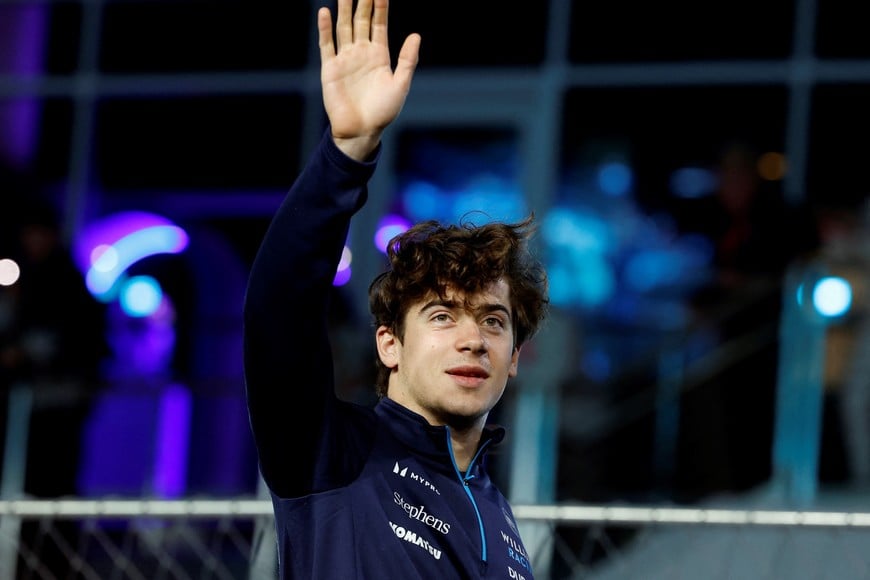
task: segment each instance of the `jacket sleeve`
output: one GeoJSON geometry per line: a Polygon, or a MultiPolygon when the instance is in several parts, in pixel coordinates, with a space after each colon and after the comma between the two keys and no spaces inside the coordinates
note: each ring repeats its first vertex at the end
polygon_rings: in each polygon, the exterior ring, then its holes
{"type": "Polygon", "coordinates": [[[253,263],[244,302],[244,352],[246,391],[249,414],[263,477],[273,492],[281,497],[296,497],[316,491],[318,462],[325,441],[334,437],[327,431],[337,403],[334,391],[333,364],[327,333],[327,303],[335,273],[348,232],[351,216],[364,205],[367,194],[366,185],[374,170],[378,151],[369,162],[359,163],[347,157],[336,147],[327,129],[319,146],[283,201],[270,224],[253,263]]]}

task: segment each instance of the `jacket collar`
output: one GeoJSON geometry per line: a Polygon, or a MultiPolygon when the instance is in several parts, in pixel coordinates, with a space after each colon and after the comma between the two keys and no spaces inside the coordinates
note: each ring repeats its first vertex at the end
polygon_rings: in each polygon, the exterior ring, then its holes
{"type": "MultiPolygon", "coordinates": [[[[422,416],[387,397],[383,397],[375,408],[375,413],[388,427],[391,432],[404,444],[414,449],[422,458],[453,470],[453,463],[448,442],[448,429],[443,426],[433,426],[422,416]]],[[[477,448],[487,447],[475,463],[475,469],[479,469],[484,455],[504,439],[506,431],[503,427],[495,425],[485,425],[477,448]]]]}

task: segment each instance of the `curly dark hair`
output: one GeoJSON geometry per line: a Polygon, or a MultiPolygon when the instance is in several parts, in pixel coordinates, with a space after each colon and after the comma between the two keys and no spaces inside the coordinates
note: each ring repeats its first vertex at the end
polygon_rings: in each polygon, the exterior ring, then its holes
{"type": "MultiPolygon", "coordinates": [[[[528,241],[533,233],[534,215],[517,223],[490,223],[480,226],[467,222],[456,225],[443,225],[436,221],[421,222],[391,240],[388,246],[389,269],[375,278],[369,289],[369,303],[375,327],[385,326],[401,341],[404,337],[405,316],[412,305],[433,293],[444,299],[448,291],[460,291],[468,297],[478,293],[502,278],[508,283],[513,314],[514,340],[517,348],[533,336],[546,316],[548,304],[546,273],[542,265],[529,251],[528,241]]],[[[377,394],[385,396],[390,370],[377,358],[377,394]]]]}

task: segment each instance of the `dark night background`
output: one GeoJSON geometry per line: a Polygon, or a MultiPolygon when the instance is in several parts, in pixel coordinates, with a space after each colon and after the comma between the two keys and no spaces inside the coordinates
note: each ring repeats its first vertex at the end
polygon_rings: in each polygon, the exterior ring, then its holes
{"type": "MultiPolygon", "coordinates": [[[[424,37],[418,75],[406,108],[413,121],[398,127],[384,154],[390,159],[375,205],[415,218],[415,208],[405,192],[424,181],[455,202],[473,187],[459,179],[479,168],[514,183],[516,206],[547,219],[558,208],[600,253],[544,228],[543,251],[551,261],[557,306],[572,338],[560,364],[563,415],[553,500],[697,499],[713,492],[745,490],[769,478],[777,355],[775,338],[760,352],[685,394],[668,469],[656,464],[653,354],[674,339],[689,353],[706,348],[698,321],[716,319],[709,340],[723,342],[762,320],[776,326],[779,278],[790,262],[817,250],[831,215],[851,220],[860,214],[870,183],[866,160],[870,155],[870,45],[866,41],[867,6],[842,0],[819,0],[808,37],[796,37],[797,0],[706,2],[540,2],[480,1],[453,3],[392,0],[390,26],[393,52],[410,31],[424,37]],[[758,189],[767,203],[753,221],[759,252],[778,247],[769,262],[719,264],[713,252],[722,226],[714,204],[716,182],[694,195],[675,191],[672,178],[680,168],[699,168],[715,180],[725,150],[736,143],[749,155],[784,154],[790,175],[763,179],[758,189]],[[743,282],[773,281],[775,290],[752,309],[723,321],[709,314],[746,288],[715,286],[719,268],[739,269],[743,282]],[[496,105],[521,93],[532,95],[531,105],[506,122],[467,123],[474,98],[496,105]],[[575,428],[603,410],[610,417],[630,401],[647,401],[600,432],[575,428]],[[529,151],[553,168],[548,191],[529,191],[529,151]],[[596,171],[612,160],[629,182],[602,182],[596,171]],[[528,149],[522,139],[534,126],[543,127],[543,140],[528,149]],[[642,262],[650,285],[632,285],[629,273],[642,262]],[[567,7],[568,21],[554,23],[550,10],[567,7]],[[536,102],[549,103],[557,117],[551,122],[536,102]],[[810,99],[801,113],[800,94],[810,99]]],[[[153,403],[135,403],[136,393],[161,393],[167,384],[180,385],[189,393],[189,453],[182,493],[248,494],[256,489],[256,469],[244,411],[240,353],[240,313],[245,277],[269,218],[325,126],[317,85],[315,2],[168,1],[22,2],[0,3],[0,108],[9,120],[23,101],[33,116],[22,138],[1,135],[6,171],[33,181],[56,208],[71,245],[88,225],[114,213],[135,210],[157,213],[184,229],[191,238],[185,253],[147,257],[130,269],[156,278],[174,306],[172,360],[137,391],[135,375],[110,364],[103,376],[103,397],[117,399],[90,422],[102,454],[132,457],[129,477],[96,461],[80,479],[83,493],[151,493],[151,429],[156,429],[153,403]],[[140,429],[128,442],[105,442],[126,429],[140,429]]],[[[361,247],[377,228],[377,215],[363,215],[352,247],[361,264],[349,286],[336,288],[336,349],[344,360],[338,383],[345,396],[369,401],[372,366],[368,323],[359,289],[381,263],[373,247],[361,247]]],[[[827,420],[822,476],[838,482],[849,477],[837,421],[827,420]]],[[[2,192],[4,228],[14,228],[22,192],[9,179],[2,192]]],[[[145,348],[125,341],[133,323],[115,312],[115,348],[145,348]]],[[[507,487],[509,458],[501,454],[495,459],[507,487]]],[[[509,423],[513,394],[497,418],[509,423]]]]}

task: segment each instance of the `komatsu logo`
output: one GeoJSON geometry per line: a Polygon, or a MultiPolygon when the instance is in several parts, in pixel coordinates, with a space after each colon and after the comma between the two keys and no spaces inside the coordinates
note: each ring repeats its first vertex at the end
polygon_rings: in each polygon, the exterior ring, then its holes
{"type": "Polygon", "coordinates": [[[442,554],[441,550],[436,548],[421,536],[412,531],[397,525],[392,522],[388,523],[397,537],[421,548],[426,551],[437,560],[439,560],[442,554]]]}
{"type": "Polygon", "coordinates": [[[438,489],[430,482],[414,472],[409,470],[407,466],[401,468],[397,461],[395,463],[393,473],[398,475],[404,478],[405,477],[409,478],[415,481],[439,495],[441,494],[438,489]]]}

